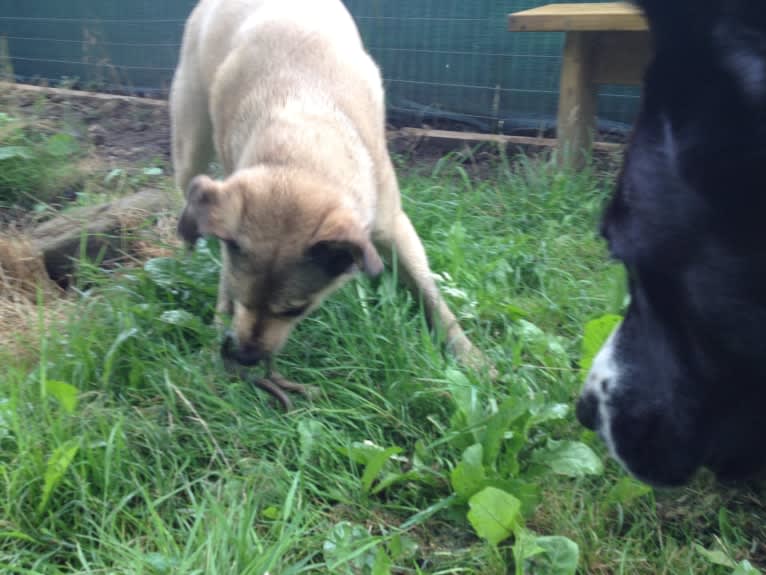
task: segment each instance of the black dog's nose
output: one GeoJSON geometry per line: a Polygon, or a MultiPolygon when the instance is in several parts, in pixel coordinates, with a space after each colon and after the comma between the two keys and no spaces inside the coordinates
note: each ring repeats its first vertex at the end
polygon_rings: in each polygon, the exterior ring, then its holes
{"type": "Polygon", "coordinates": [[[222,343],[220,351],[222,357],[226,360],[233,360],[244,366],[255,366],[265,358],[265,354],[256,345],[238,345],[231,334],[227,333],[222,343]]]}
{"type": "Polygon", "coordinates": [[[588,429],[595,430],[599,427],[599,408],[598,399],[594,393],[585,393],[577,400],[576,411],[576,416],[579,422],[588,429]]]}

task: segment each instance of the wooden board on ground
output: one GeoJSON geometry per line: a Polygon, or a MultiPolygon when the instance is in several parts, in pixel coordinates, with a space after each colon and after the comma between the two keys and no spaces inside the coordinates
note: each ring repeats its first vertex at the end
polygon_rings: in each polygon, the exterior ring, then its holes
{"type": "MultiPolygon", "coordinates": [[[[503,144],[511,144],[545,147],[557,146],[557,140],[550,138],[481,133],[405,127],[397,131],[390,132],[389,136],[400,134],[410,137],[483,142],[493,142],[503,144]]],[[[593,148],[600,151],[615,152],[622,150],[623,145],[619,143],[607,142],[594,142],[593,148]]]]}

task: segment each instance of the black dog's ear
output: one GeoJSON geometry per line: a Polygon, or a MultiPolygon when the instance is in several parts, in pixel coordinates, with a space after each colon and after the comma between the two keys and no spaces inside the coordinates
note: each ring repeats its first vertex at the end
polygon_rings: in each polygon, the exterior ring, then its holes
{"type": "Polygon", "coordinates": [[[206,176],[202,175],[196,177],[191,181],[186,196],[186,205],[179,219],[177,230],[181,237],[189,246],[193,246],[197,239],[206,235],[212,235],[224,240],[232,240],[235,232],[241,208],[241,197],[237,191],[228,191],[223,183],[217,182],[206,176]]]}

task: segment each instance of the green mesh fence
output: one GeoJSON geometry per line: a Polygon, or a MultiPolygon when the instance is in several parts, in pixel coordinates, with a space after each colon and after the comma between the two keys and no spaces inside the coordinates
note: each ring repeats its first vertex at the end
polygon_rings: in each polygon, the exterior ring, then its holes
{"type": "MultiPolygon", "coordinates": [[[[536,0],[345,0],[360,28],[366,45],[381,66],[386,83],[390,118],[398,124],[462,127],[490,132],[519,133],[545,131],[554,126],[557,105],[562,34],[507,32],[507,13],[547,3],[536,0]]],[[[17,80],[69,85],[83,88],[161,96],[166,95],[177,57],[184,20],[195,3],[191,0],[0,0],[0,70],[13,74],[17,80]]],[[[637,108],[638,91],[634,88],[604,85],[599,96],[599,129],[607,131],[624,131],[631,123],[637,108]]]]}

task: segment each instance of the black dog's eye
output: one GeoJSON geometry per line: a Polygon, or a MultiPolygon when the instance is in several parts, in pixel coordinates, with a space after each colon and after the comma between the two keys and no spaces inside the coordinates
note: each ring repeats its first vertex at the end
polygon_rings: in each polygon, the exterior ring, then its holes
{"type": "Polygon", "coordinates": [[[309,305],[304,305],[286,309],[282,311],[279,315],[285,317],[297,317],[303,314],[307,309],[309,305]]]}

